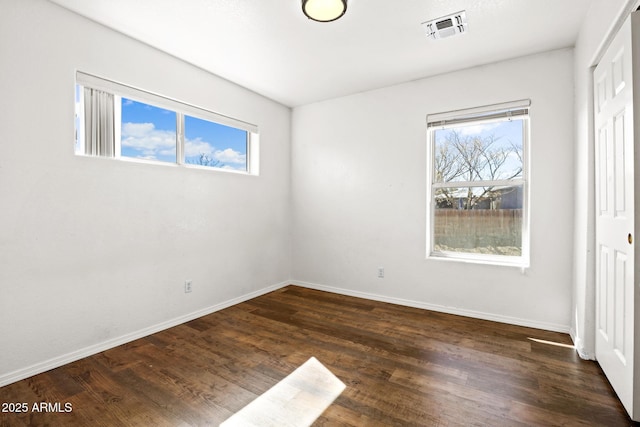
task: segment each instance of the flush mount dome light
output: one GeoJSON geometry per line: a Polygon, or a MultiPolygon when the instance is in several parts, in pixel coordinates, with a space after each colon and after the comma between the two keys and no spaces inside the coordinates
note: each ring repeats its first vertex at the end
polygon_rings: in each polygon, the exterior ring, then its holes
{"type": "Polygon", "coordinates": [[[302,0],[302,9],[304,14],[311,19],[320,22],[330,22],[338,19],[345,14],[347,7],[347,0],[302,0]]]}

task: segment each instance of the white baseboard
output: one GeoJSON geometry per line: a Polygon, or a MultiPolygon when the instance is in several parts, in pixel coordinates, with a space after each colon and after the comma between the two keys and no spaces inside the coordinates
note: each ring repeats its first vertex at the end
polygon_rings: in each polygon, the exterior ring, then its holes
{"type": "MultiPolygon", "coordinates": [[[[432,304],[399,298],[356,291],[308,282],[291,280],[282,282],[185,315],[115,338],[50,359],[0,376],[0,387],[4,386],[75,361],[181,324],[279,289],[291,284],[297,286],[394,304],[457,315],[546,330],[565,333],[571,333],[569,326],[493,314],[432,304]]],[[[593,359],[588,355],[583,355],[574,339],[577,349],[581,357],[588,359],[593,359]]]]}
{"type": "Polygon", "coordinates": [[[187,322],[229,307],[279,289],[290,284],[288,280],[223,302],[152,326],[115,338],[56,357],[6,374],[0,375],[0,387],[13,383],[32,376],[64,365],[135,340],[187,322]]]}
{"type": "Polygon", "coordinates": [[[564,333],[569,333],[570,327],[566,325],[537,321],[470,310],[433,304],[393,297],[356,291],[301,281],[293,281],[290,283],[297,286],[367,299],[428,310],[503,323],[545,330],[564,333]]]}

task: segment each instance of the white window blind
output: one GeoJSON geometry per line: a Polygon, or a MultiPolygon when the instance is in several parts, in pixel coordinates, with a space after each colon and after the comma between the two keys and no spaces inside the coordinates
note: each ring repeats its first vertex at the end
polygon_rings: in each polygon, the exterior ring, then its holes
{"type": "Polygon", "coordinates": [[[79,85],[96,89],[117,95],[135,99],[167,109],[176,111],[228,126],[254,133],[258,133],[258,126],[253,124],[182,102],[146,91],[89,74],[77,70],[76,75],[76,81],[79,85]]]}
{"type": "Polygon", "coordinates": [[[529,108],[531,104],[531,100],[520,100],[517,101],[472,108],[427,115],[427,127],[449,127],[463,125],[467,123],[476,123],[484,121],[490,121],[527,116],[529,112],[529,108]]]}

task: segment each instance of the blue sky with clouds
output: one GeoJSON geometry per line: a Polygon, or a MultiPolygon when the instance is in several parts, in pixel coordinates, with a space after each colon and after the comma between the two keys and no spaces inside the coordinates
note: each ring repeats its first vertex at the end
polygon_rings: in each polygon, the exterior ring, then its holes
{"type": "MultiPolygon", "coordinates": [[[[176,113],[171,111],[128,99],[122,97],[121,156],[176,163],[176,113]]],[[[247,132],[190,116],[185,116],[185,163],[197,163],[201,157],[205,156],[222,168],[238,170],[246,170],[247,132]]]]}

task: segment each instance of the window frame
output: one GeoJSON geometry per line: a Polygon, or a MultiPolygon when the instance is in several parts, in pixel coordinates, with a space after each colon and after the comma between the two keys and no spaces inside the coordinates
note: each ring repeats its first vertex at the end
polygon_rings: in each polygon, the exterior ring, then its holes
{"type": "Polygon", "coordinates": [[[115,152],[113,156],[98,156],[84,153],[84,130],[85,124],[83,107],[84,103],[83,89],[76,100],[80,108],[76,108],[76,131],[82,135],[80,139],[82,146],[79,152],[74,149],[76,155],[87,157],[100,157],[138,163],[181,167],[259,176],[259,135],[258,126],[251,123],[234,118],[174,99],[80,71],[76,71],[76,88],[82,88],[87,87],[114,94],[114,120],[116,124],[114,131],[115,152]],[[145,159],[121,155],[121,132],[122,98],[168,110],[176,114],[176,162],[145,159]],[[194,164],[185,162],[185,120],[186,116],[237,129],[246,132],[246,169],[229,169],[221,167],[194,164]]]}
{"type": "Polygon", "coordinates": [[[427,115],[427,184],[426,259],[432,259],[518,267],[525,268],[530,266],[530,232],[529,227],[530,205],[529,201],[530,173],[530,100],[520,100],[516,101],[427,115]],[[439,250],[434,249],[435,241],[435,231],[436,189],[444,188],[519,186],[522,185],[522,212],[521,255],[515,256],[439,250]],[[435,153],[436,146],[435,135],[437,130],[480,124],[493,123],[513,119],[522,119],[522,176],[514,179],[436,182],[435,153]]]}

